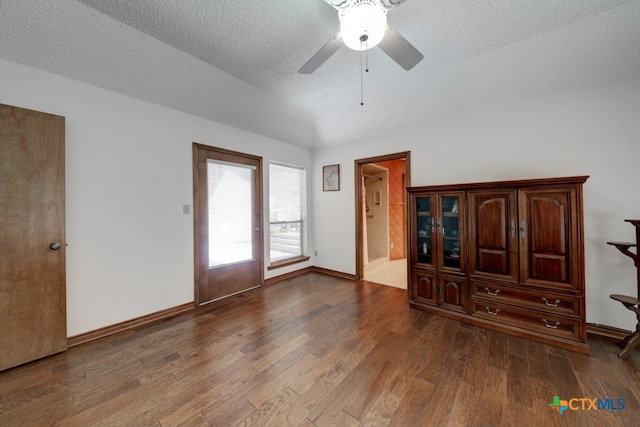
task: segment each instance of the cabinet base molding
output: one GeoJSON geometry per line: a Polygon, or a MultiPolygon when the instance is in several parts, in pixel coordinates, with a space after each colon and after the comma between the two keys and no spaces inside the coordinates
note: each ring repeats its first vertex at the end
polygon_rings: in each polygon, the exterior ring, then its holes
{"type": "Polygon", "coordinates": [[[419,310],[431,313],[476,326],[482,327],[518,337],[527,339],[582,354],[586,355],[590,355],[590,348],[586,343],[560,338],[556,336],[548,336],[539,332],[523,330],[524,329],[505,324],[492,322],[478,317],[466,314],[455,312],[435,306],[411,302],[409,307],[419,310]]]}

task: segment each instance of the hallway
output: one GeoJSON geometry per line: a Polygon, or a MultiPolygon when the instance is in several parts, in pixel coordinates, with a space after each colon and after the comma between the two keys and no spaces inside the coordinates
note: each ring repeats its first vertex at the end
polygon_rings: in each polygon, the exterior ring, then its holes
{"type": "Polygon", "coordinates": [[[364,280],[395,287],[403,289],[407,289],[407,262],[406,258],[391,261],[385,257],[372,260],[369,261],[368,265],[365,265],[364,272],[364,280]]]}

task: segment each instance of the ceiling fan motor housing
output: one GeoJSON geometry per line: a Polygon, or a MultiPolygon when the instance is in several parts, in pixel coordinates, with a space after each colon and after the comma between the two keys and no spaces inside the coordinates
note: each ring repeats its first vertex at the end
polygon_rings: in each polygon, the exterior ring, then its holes
{"type": "Polygon", "coordinates": [[[383,8],[379,0],[352,0],[349,5],[339,11],[339,17],[341,25],[341,36],[346,46],[354,50],[360,51],[369,49],[376,46],[383,39],[387,26],[386,9],[383,8]]]}
{"type": "Polygon", "coordinates": [[[421,61],[424,57],[414,46],[386,23],[386,13],[405,2],[407,0],[323,0],[338,11],[341,27],[341,31],[334,36],[309,60],[297,71],[302,74],[311,74],[338,50],[343,44],[352,49],[358,51],[370,49],[378,45],[382,51],[403,68],[408,71],[421,61]]]}

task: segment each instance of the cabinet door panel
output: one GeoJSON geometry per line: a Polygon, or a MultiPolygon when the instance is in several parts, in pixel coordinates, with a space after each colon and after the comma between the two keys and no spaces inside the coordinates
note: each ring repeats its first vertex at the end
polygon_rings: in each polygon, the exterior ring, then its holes
{"type": "Polygon", "coordinates": [[[437,276],[436,272],[420,271],[413,270],[412,273],[412,277],[410,285],[411,289],[411,296],[412,300],[433,305],[437,305],[437,276]]]}
{"type": "Polygon", "coordinates": [[[580,245],[576,230],[580,229],[577,223],[577,195],[574,188],[551,190],[524,190],[520,192],[520,222],[521,282],[525,284],[561,288],[578,288],[581,279],[579,269],[574,267],[579,265],[579,251],[580,245]]]}
{"type": "Polygon", "coordinates": [[[438,289],[439,297],[439,304],[441,307],[460,312],[467,312],[467,279],[463,277],[451,276],[443,276],[445,275],[439,277],[439,285],[438,289]]]}
{"type": "Polygon", "coordinates": [[[499,277],[514,282],[518,281],[517,236],[517,198],[515,190],[507,190],[503,191],[478,191],[469,193],[469,255],[470,273],[477,276],[499,277]]]}

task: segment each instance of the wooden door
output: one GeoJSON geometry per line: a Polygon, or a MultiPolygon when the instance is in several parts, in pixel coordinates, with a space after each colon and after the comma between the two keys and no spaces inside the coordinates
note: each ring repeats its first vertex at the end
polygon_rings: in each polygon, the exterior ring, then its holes
{"type": "Polygon", "coordinates": [[[516,190],[473,191],[469,192],[468,200],[469,218],[469,234],[468,241],[470,274],[479,277],[506,280],[514,283],[518,282],[518,242],[517,197],[516,190]]]}
{"type": "Polygon", "coordinates": [[[573,187],[548,189],[522,189],[519,194],[520,278],[521,284],[560,289],[579,289],[582,279],[580,275],[580,252],[577,190],[573,187]]]}
{"type": "Polygon", "coordinates": [[[65,121],[63,117],[0,104],[0,330],[0,370],[15,366],[65,350],[67,343],[66,317],[65,204],[64,194],[65,180],[64,155],[65,121]]]}
{"type": "Polygon", "coordinates": [[[263,281],[262,184],[262,158],[255,156],[206,146],[195,143],[193,147],[194,161],[194,192],[196,303],[200,305],[261,286],[263,281]]]}

